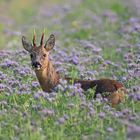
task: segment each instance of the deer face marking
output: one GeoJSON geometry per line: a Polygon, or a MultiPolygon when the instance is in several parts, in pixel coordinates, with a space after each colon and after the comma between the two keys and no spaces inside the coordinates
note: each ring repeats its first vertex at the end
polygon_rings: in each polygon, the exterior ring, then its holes
{"type": "Polygon", "coordinates": [[[53,50],[53,48],[55,44],[55,38],[53,34],[51,34],[49,38],[44,45],[44,34],[43,32],[41,39],[40,44],[38,47],[36,44],[36,36],[34,33],[33,39],[33,43],[29,42],[24,35],[23,37],[22,35],[22,44],[25,50],[29,52],[30,54],[32,67],[36,70],[38,70],[42,69],[42,70],[47,67],[49,59],[49,52],[52,48],[53,50]]]}
{"type": "Polygon", "coordinates": [[[35,69],[39,69],[38,70],[42,68],[42,69],[46,67],[47,65],[47,64],[49,57],[49,52],[47,52],[44,48],[40,47],[35,47],[37,48],[33,48],[33,49],[30,53],[32,67],[35,69]]]}

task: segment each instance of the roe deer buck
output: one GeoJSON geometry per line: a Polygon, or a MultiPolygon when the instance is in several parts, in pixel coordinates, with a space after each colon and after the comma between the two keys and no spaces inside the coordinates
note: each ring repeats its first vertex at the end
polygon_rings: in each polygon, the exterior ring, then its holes
{"type": "MultiPolygon", "coordinates": [[[[54,87],[59,83],[60,77],[59,73],[56,72],[50,60],[49,59],[49,51],[54,48],[55,42],[55,37],[52,33],[50,36],[48,40],[44,43],[44,33],[42,33],[41,41],[39,46],[36,45],[36,34],[34,34],[33,39],[33,44],[27,40],[25,36],[22,36],[22,42],[24,49],[30,53],[31,58],[31,62],[32,66],[34,69],[39,82],[42,89],[46,92],[51,92],[54,87]]],[[[109,92],[111,93],[109,94],[107,98],[109,99],[113,106],[117,104],[123,100],[124,98],[124,94],[125,90],[124,86],[120,83],[114,80],[109,79],[91,80],[86,80],[74,79],[74,83],[80,83],[83,90],[87,90],[90,88],[96,87],[95,88],[95,98],[98,93],[109,92]]],[[[63,78],[68,81],[70,81],[73,79],[68,77],[67,77],[63,78]]]]}

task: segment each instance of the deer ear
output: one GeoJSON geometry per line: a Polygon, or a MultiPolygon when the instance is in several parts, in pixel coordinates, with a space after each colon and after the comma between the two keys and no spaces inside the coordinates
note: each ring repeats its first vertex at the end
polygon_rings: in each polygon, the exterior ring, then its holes
{"type": "Polygon", "coordinates": [[[22,44],[24,48],[26,51],[31,52],[33,47],[31,43],[27,40],[25,36],[22,36],[22,44]]]}
{"type": "Polygon", "coordinates": [[[50,52],[51,48],[52,50],[55,44],[55,37],[52,33],[49,38],[46,42],[45,46],[44,47],[48,52],[49,50],[50,52]]]}

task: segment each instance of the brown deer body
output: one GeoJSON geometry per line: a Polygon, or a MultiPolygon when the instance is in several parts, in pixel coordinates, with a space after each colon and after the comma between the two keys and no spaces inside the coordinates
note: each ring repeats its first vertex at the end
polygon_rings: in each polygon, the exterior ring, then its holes
{"type": "MultiPolygon", "coordinates": [[[[22,40],[23,47],[30,53],[31,58],[32,66],[35,70],[35,72],[41,87],[45,92],[50,92],[55,88],[53,87],[57,86],[61,77],[60,76],[55,70],[50,60],[49,59],[49,51],[54,47],[55,43],[55,39],[54,35],[50,35],[49,39],[47,40],[45,44],[44,45],[43,39],[44,41],[44,34],[43,32],[41,39],[40,45],[37,48],[36,41],[36,35],[34,34],[33,40],[33,44],[32,44],[28,41],[26,39],[23,35],[22,40]]],[[[95,98],[98,93],[109,92],[111,93],[109,97],[108,98],[112,104],[113,106],[117,104],[123,100],[123,95],[125,90],[124,86],[120,83],[114,80],[109,79],[91,80],[86,80],[74,79],[74,83],[80,83],[83,90],[87,90],[90,88],[96,87],[95,88],[95,98]]],[[[64,79],[71,82],[72,78],[65,77],[64,79]]]]}

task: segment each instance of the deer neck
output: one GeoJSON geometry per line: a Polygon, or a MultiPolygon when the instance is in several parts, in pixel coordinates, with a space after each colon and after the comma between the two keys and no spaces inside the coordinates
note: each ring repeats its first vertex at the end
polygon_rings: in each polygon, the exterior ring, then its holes
{"type": "Polygon", "coordinates": [[[58,84],[60,77],[59,75],[55,70],[51,62],[49,61],[45,69],[41,70],[35,70],[35,72],[41,87],[42,87],[43,91],[47,92],[51,92],[54,87],[58,84]]]}

